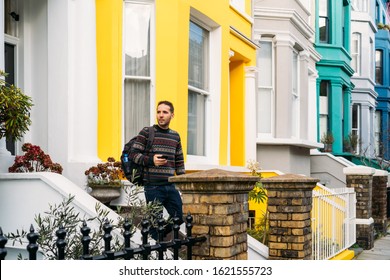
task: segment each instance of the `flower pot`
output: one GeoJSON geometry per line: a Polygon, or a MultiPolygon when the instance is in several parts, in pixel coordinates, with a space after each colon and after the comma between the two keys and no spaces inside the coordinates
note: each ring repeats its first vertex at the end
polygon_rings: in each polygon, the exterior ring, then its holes
{"type": "Polygon", "coordinates": [[[324,144],[324,152],[330,152],[331,154],[332,150],[332,144],[324,144]]]}
{"type": "Polygon", "coordinates": [[[105,204],[109,203],[110,202],[115,199],[119,198],[121,194],[121,185],[96,185],[91,184],[87,185],[91,188],[91,192],[90,193],[88,193],[96,199],[105,204]]]}

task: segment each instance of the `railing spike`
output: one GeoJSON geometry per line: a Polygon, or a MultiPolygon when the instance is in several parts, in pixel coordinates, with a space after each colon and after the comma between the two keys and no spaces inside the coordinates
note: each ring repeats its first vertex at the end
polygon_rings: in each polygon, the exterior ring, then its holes
{"type": "Polygon", "coordinates": [[[39,234],[35,232],[33,225],[31,223],[30,229],[30,233],[27,234],[27,238],[29,242],[29,243],[27,246],[27,250],[29,253],[29,259],[32,260],[36,260],[37,258],[37,252],[39,247],[37,243],[38,237],[39,239],[39,234]]]}
{"type": "Polygon", "coordinates": [[[3,234],[2,228],[0,226],[0,260],[4,260],[7,254],[7,249],[5,249],[5,246],[8,240],[3,234]]]}
{"type": "Polygon", "coordinates": [[[63,225],[60,225],[59,229],[55,232],[58,239],[57,238],[56,245],[58,249],[58,259],[60,260],[64,260],[65,258],[65,248],[67,244],[67,241],[65,240],[67,232],[66,231],[63,225]]]}

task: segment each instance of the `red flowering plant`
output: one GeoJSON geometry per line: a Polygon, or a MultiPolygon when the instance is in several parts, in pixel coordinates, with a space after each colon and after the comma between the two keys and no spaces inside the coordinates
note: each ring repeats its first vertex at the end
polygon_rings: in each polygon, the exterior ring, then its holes
{"type": "Polygon", "coordinates": [[[123,184],[121,179],[125,177],[121,167],[121,162],[116,160],[112,157],[108,157],[107,162],[99,163],[95,166],[90,167],[89,169],[84,172],[87,177],[87,185],[105,185],[118,186],[122,186],[123,184]]]}
{"type": "Polygon", "coordinates": [[[40,147],[29,143],[25,143],[22,147],[22,151],[26,153],[21,156],[16,156],[15,159],[14,164],[9,168],[9,172],[12,173],[39,172],[52,172],[62,174],[63,168],[59,163],[53,163],[49,155],[44,153],[40,147]]]}

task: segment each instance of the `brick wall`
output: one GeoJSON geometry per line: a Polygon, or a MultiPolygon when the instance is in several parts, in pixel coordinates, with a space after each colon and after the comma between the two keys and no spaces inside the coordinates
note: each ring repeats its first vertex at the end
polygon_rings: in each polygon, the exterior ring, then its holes
{"type": "Polygon", "coordinates": [[[346,174],[346,183],[347,187],[354,188],[356,195],[357,202],[356,203],[356,241],[363,249],[367,250],[372,248],[374,244],[374,220],[372,217],[372,192],[373,176],[375,172],[375,169],[369,167],[361,166],[353,166],[351,167],[344,168],[344,174],[346,174]]]}
{"type": "Polygon", "coordinates": [[[372,201],[372,216],[374,220],[374,228],[380,233],[385,234],[387,230],[388,221],[387,220],[387,193],[388,175],[387,171],[380,170],[376,170],[376,171],[373,177],[372,201]]]}
{"type": "Polygon", "coordinates": [[[192,230],[192,235],[206,235],[207,241],[193,248],[193,259],[243,260],[247,259],[247,248],[248,196],[249,191],[252,190],[255,184],[261,178],[234,172],[230,172],[218,169],[212,169],[173,177],[169,180],[175,183],[177,188],[181,191],[183,200],[183,213],[190,212],[194,220],[194,226],[192,230]]]}
{"type": "Polygon", "coordinates": [[[312,258],[311,218],[310,214],[312,207],[312,191],[319,180],[299,175],[286,174],[269,178],[262,179],[263,185],[267,189],[268,199],[269,223],[269,259],[274,260],[298,259],[309,260],[312,258]]]}

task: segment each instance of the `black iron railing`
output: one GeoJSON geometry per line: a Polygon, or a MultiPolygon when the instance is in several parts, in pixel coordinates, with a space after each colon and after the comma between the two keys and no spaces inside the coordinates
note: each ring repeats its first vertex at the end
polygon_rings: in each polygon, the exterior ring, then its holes
{"type": "MultiPolygon", "coordinates": [[[[103,229],[104,233],[103,237],[104,247],[104,251],[99,255],[90,255],[89,243],[93,240],[90,236],[91,229],[87,225],[85,221],[80,230],[82,234],[81,242],[83,249],[83,253],[80,259],[87,260],[108,260],[123,259],[127,260],[140,258],[144,260],[150,259],[152,255],[159,260],[164,260],[164,255],[168,250],[174,260],[179,259],[179,253],[182,248],[186,247],[187,252],[186,256],[190,261],[192,258],[192,249],[195,244],[206,240],[206,236],[192,237],[193,218],[189,213],[186,218],[186,228],[187,232],[185,238],[179,238],[180,222],[178,218],[173,218],[173,239],[168,241],[164,241],[165,221],[163,218],[159,218],[157,231],[159,237],[155,244],[151,244],[148,239],[150,228],[150,222],[146,219],[142,219],[141,226],[142,244],[138,245],[131,242],[133,234],[131,230],[133,226],[127,219],[123,225],[123,233],[124,243],[123,249],[116,251],[112,250],[112,241],[113,237],[112,233],[113,227],[107,220],[104,224],[103,229]],[[156,252],[155,256],[152,252],[156,252]]],[[[28,252],[30,260],[36,260],[39,247],[37,243],[39,235],[31,225],[30,231],[27,235],[28,244],[26,248],[28,252]]],[[[67,244],[66,237],[67,233],[64,227],[60,227],[56,232],[57,259],[61,260],[65,259],[65,251],[67,244]]],[[[8,240],[4,235],[0,226],[0,260],[4,260],[7,254],[7,250],[5,246],[8,240]]]]}

